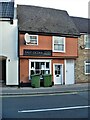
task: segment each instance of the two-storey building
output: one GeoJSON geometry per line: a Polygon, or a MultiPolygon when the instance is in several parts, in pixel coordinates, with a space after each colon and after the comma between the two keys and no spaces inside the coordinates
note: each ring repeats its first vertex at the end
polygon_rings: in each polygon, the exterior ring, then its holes
{"type": "Polygon", "coordinates": [[[17,19],[14,18],[14,2],[13,2],[9,0],[8,2],[8,0],[5,2],[1,2],[0,0],[0,83],[4,83],[6,85],[18,85],[19,81],[18,83],[18,28],[17,19]]]}
{"type": "Polygon", "coordinates": [[[89,82],[90,76],[90,19],[78,17],[72,17],[73,20],[76,26],[80,33],[80,37],[78,41],[78,58],[76,60],[75,67],[76,75],[75,73],[76,83],[80,83],[89,82]]]}
{"type": "Polygon", "coordinates": [[[30,75],[35,74],[40,74],[42,80],[42,74],[52,74],[53,77],[52,82],[54,84],[74,84],[75,82],[75,62],[78,56],[78,36],[80,35],[76,27],[71,18],[66,11],[40,7],[23,5],[18,5],[17,8],[17,12],[19,32],[19,36],[18,40],[19,44],[19,69],[20,73],[19,76],[19,80],[21,85],[26,85],[26,86],[30,85],[31,79],[30,75]]]}

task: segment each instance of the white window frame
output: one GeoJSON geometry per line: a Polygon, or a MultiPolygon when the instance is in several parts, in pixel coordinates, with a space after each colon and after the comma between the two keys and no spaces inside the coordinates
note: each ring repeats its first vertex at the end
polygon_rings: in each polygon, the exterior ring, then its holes
{"type": "Polygon", "coordinates": [[[86,65],[90,65],[90,63],[85,63],[89,60],[85,61],[84,60],[84,64],[85,74],[86,75],[90,74],[90,73],[87,73],[86,70],[86,65]]]}
{"type": "Polygon", "coordinates": [[[85,49],[90,49],[90,48],[86,47],[86,38],[88,35],[89,34],[85,34],[84,37],[84,41],[85,49]]]}
{"type": "Polygon", "coordinates": [[[29,33],[29,37],[32,36],[36,36],[37,38],[37,44],[34,44],[26,43],[26,45],[38,45],[38,35],[30,35],[29,33]]]}
{"type": "Polygon", "coordinates": [[[54,37],[60,37],[62,36],[52,36],[52,42],[53,52],[60,52],[65,53],[65,46],[66,48],[65,41],[65,37],[62,37],[64,40],[64,50],[63,51],[59,50],[54,50],[54,37]]]}
{"type": "MultiPolygon", "coordinates": [[[[52,74],[51,70],[52,71],[51,62],[50,58],[49,60],[45,60],[37,59],[39,60],[33,59],[34,60],[30,59],[29,58],[29,81],[31,78],[30,79],[31,72],[30,71],[31,71],[31,62],[34,62],[35,65],[35,62],[46,62],[44,63],[49,62],[50,64],[50,74],[52,74]]],[[[33,70],[35,70],[35,68],[32,69],[33,70]]],[[[47,70],[48,70],[48,69],[47,68],[47,70]]]]}

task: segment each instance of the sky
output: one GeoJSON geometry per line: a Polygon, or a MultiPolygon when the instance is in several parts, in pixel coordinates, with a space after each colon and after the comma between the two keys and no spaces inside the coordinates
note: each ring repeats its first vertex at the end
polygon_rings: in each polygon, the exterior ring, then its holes
{"type": "Polygon", "coordinates": [[[40,6],[45,7],[58,9],[62,10],[66,10],[70,16],[74,16],[88,18],[89,14],[89,10],[90,10],[88,6],[90,6],[88,4],[90,0],[15,0],[15,4],[19,4],[28,5],[40,6]]]}

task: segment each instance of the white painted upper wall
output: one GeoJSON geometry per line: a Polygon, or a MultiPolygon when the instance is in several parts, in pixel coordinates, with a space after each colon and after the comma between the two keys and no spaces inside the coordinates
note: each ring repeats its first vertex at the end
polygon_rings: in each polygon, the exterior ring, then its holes
{"type": "Polygon", "coordinates": [[[18,53],[18,31],[17,20],[13,20],[13,24],[10,24],[9,20],[8,22],[6,21],[0,21],[0,56],[4,56],[9,58],[10,59],[15,59],[13,60],[17,59],[18,53]]]}
{"type": "Polygon", "coordinates": [[[19,84],[18,77],[18,29],[17,20],[15,20],[17,19],[13,20],[13,24],[10,24],[10,21],[0,21],[0,56],[2,56],[7,57],[6,62],[6,85],[17,85],[19,84]]]}

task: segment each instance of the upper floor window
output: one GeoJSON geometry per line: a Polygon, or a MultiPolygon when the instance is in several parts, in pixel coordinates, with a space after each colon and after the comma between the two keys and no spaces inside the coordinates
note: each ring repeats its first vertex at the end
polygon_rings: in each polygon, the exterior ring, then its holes
{"type": "Polygon", "coordinates": [[[90,60],[86,61],[85,62],[85,74],[90,74],[90,60]]]}
{"type": "Polygon", "coordinates": [[[26,45],[38,45],[38,35],[30,35],[27,33],[26,32],[25,37],[26,45]]]}
{"type": "Polygon", "coordinates": [[[65,52],[65,37],[55,36],[53,36],[53,51],[56,52],[65,52]]]}
{"type": "Polygon", "coordinates": [[[84,35],[85,47],[85,49],[90,49],[90,35],[84,35]]]}

